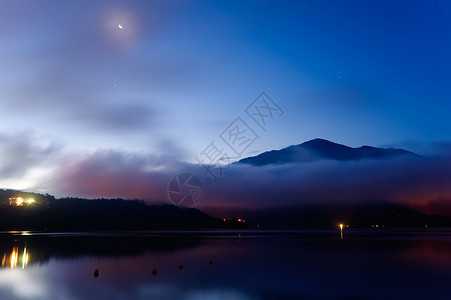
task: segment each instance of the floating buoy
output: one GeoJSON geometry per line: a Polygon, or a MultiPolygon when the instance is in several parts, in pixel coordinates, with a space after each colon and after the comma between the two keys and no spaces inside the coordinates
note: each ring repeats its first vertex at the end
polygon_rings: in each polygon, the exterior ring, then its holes
{"type": "Polygon", "coordinates": [[[94,272],[94,277],[97,278],[99,277],[99,271],[97,268],[94,272]]]}
{"type": "Polygon", "coordinates": [[[185,267],[184,266],[183,264],[179,264],[178,268],[181,270],[185,267]]]}
{"type": "Polygon", "coordinates": [[[158,272],[159,271],[155,268],[152,269],[152,274],[155,276],[158,272]]]}
{"type": "Polygon", "coordinates": [[[212,265],[213,264],[213,260],[209,260],[209,264],[212,265]]]}

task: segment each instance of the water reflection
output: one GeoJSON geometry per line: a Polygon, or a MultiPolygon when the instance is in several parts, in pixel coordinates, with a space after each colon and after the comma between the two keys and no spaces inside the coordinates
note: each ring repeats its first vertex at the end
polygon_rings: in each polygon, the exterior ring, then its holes
{"type": "Polygon", "coordinates": [[[133,236],[109,234],[96,234],[22,235],[0,234],[0,250],[3,255],[0,277],[0,299],[152,299],[265,299],[278,297],[288,299],[400,299],[451,298],[451,289],[446,282],[451,275],[450,265],[451,233],[397,232],[376,233],[346,230],[346,239],[342,240],[335,230],[328,232],[246,232],[214,233],[210,232],[188,233],[151,233],[133,236]]]}
{"type": "Polygon", "coordinates": [[[3,255],[2,262],[1,266],[2,268],[9,267],[12,269],[16,268],[19,264],[24,270],[27,266],[29,261],[29,251],[25,245],[22,252],[19,248],[19,246],[15,246],[10,253],[5,252],[3,255]]]}

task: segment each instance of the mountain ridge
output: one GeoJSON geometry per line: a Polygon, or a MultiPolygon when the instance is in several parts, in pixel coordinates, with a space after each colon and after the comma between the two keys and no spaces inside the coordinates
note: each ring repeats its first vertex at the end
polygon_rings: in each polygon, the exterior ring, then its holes
{"type": "Polygon", "coordinates": [[[255,166],[262,166],[274,164],[297,163],[303,163],[321,160],[354,161],[369,159],[385,159],[402,156],[419,157],[419,155],[403,149],[391,148],[381,148],[364,145],[364,146],[354,148],[319,138],[316,138],[297,145],[293,145],[277,150],[266,151],[256,156],[248,157],[240,160],[235,163],[247,164],[255,166]]]}
{"type": "Polygon", "coordinates": [[[386,227],[451,227],[451,218],[437,215],[430,215],[404,205],[386,203],[326,204],[291,206],[267,209],[238,210],[232,214],[234,218],[222,219],[226,216],[214,216],[216,211],[200,210],[193,208],[183,208],[172,205],[147,205],[141,200],[64,198],[56,199],[52,196],[14,190],[0,190],[0,230],[23,230],[57,232],[84,231],[158,230],[196,230],[219,229],[256,228],[281,228],[336,228],[338,223],[344,223],[354,227],[368,228],[375,224],[379,224],[386,227]],[[8,197],[18,195],[26,199],[33,196],[37,202],[20,206],[10,202],[8,197]],[[238,221],[245,216],[245,221],[238,221]]]}

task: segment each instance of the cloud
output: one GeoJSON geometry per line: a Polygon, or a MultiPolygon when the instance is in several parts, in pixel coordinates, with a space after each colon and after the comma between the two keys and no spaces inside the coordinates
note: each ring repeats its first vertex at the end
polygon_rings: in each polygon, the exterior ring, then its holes
{"type": "Polygon", "coordinates": [[[104,1],[94,4],[90,3],[90,10],[77,2],[62,6],[49,1],[38,4],[39,9],[34,9],[35,3],[23,8],[21,4],[10,5],[6,7],[15,12],[15,18],[7,25],[11,27],[7,32],[0,31],[0,35],[5,42],[0,51],[0,63],[7,72],[0,76],[0,101],[3,117],[9,120],[11,116],[20,115],[32,118],[34,123],[23,121],[24,129],[37,124],[41,127],[53,127],[49,130],[57,130],[61,127],[79,135],[86,129],[104,134],[115,135],[117,131],[134,133],[158,129],[159,105],[156,94],[163,89],[172,90],[188,77],[194,67],[177,58],[175,52],[171,54],[166,49],[158,50],[156,44],[150,48],[146,40],[153,36],[158,28],[164,27],[178,8],[174,9],[170,4],[162,4],[157,1],[143,3],[139,2],[129,5],[119,2],[104,1]],[[109,42],[111,36],[118,37],[133,30],[138,34],[133,40],[133,47],[119,48],[109,42]],[[116,22],[115,11],[119,11],[118,20],[124,15],[138,23],[134,28],[130,25],[122,31],[118,29],[118,23],[111,27],[110,21],[116,22]],[[48,14],[48,12],[59,10],[59,14],[48,14]],[[149,13],[154,16],[149,20],[149,13]],[[109,26],[106,30],[104,24],[109,26]]]}
{"type": "Polygon", "coordinates": [[[0,180],[4,180],[17,179],[23,177],[29,172],[34,169],[42,166],[46,166],[60,151],[62,149],[62,145],[58,142],[37,136],[31,132],[22,132],[18,134],[8,134],[0,133],[0,180]]]}
{"type": "Polygon", "coordinates": [[[214,207],[244,207],[248,209],[266,209],[276,207],[287,207],[329,203],[351,204],[357,203],[389,202],[406,204],[416,208],[428,208],[428,212],[437,212],[446,210],[451,215],[451,202],[443,201],[437,202],[437,199],[451,199],[451,156],[441,156],[428,158],[400,158],[388,160],[372,160],[353,162],[324,161],[309,163],[261,167],[243,166],[235,166],[225,173],[220,184],[210,185],[210,197],[215,200],[202,203],[207,209],[210,205],[214,207]]]}
{"type": "Polygon", "coordinates": [[[9,118],[13,115],[19,115],[24,116],[23,124],[35,125],[39,124],[43,125],[56,124],[65,128],[74,128],[79,131],[87,129],[104,133],[115,133],[119,131],[151,130],[158,120],[157,108],[151,98],[133,94],[128,90],[121,87],[127,85],[114,78],[99,79],[102,75],[92,73],[88,68],[80,69],[71,65],[65,67],[56,61],[50,61],[44,66],[33,67],[28,65],[23,67],[30,74],[20,74],[24,79],[18,84],[17,82],[5,85],[2,100],[2,107],[9,113],[4,117],[9,118]],[[91,74],[89,78],[85,78],[87,73],[91,74]],[[113,86],[117,83],[117,87],[113,86]]]}
{"type": "Polygon", "coordinates": [[[407,204],[415,208],[419,208],[431,213],[445,212],[451,216],[451,170],[451,156],[441,156],[426,158],[401,158],[386,160],[372,160],[352,162],[323,161],[308,163],[258,167],[235,164],[225,170],[218,183],[213,183],[202,167],[176,161],[172,155],[165,157],[105,150],[84,157],[63,166],[55,175],[58,194],[72,196],[137,198],[146,200],[150,203],[158,202],[169,203],[166,192],[168,183],[173,176],[183,172],[194,172],[204,184],[204,195],[197,207],[210,212],[230,211],[236,209],[244,210],[300,206],[314,204],[337,203],[344,204],[386,202],[407,204]]]}
{"type": "Polygon", "coordinates": [[[111,150],[99,150],[92,154],[83,156],[74,161],[69,162],[65,164],[59,169],[51,180],[55,188],[55,193],[60,196],[72,196],[92,198],[105,197],[112,198],[141,199],[146,200],[152,203],[159,202],[157,203],[166,202],[166,187],[171,177],[175,175],[179,170],[183,169],[186,164],[180,163],[174,163],[170,156],[166,157],[137,153],[129,153],[111,150]]]}

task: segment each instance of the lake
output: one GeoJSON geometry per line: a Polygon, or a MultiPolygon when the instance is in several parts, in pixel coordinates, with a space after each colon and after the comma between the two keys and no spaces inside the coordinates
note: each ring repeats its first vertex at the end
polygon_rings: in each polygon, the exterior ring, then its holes
{"type": "Polygon", "coordinates": [[[426,228],[422,229],[397,229],[347,230],[325,231],[267,231],[182,231],[91,233],[45,233],[16,231],[0,232],[0,253],[2,261],[0,272],[0,299],[195,299],[413,299],[451,299],[451,230],[426,228]]]}

